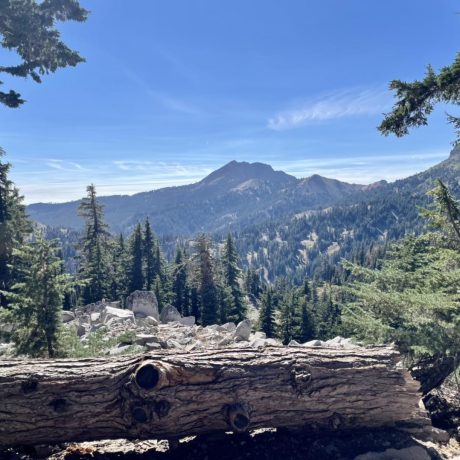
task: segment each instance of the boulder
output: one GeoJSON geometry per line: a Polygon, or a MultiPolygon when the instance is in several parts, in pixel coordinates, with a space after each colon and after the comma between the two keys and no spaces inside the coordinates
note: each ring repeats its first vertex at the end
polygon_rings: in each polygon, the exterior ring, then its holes
{"type": "Polygon", "coordinates": [[[62,313],[62,322],[65,323],[69,322],[75,319],[75,314],[71,311],[63,310],[62,313]]]}
{"type": "Polygon", "coordinates": [[[183,325],[187,326],[191,326],[195,325],[195,316],[187,316],[185,317],[181,317],[179,320],[179,322],[183,325]]]}
{"type": "Polygon", "coordinates": [[[159,319],[158,302],[154,292],[150,291],[135,291],[127,297],[126,302],[127,308],[131,310],[136,316],[141,316],[146,317],[151,316],[158,320],[159,319]]]}
{"type": "Polygon", "coordinates": [[[100,312],[93,312],[95,313],[91,313],[90,317],[91,323],[94,323],[99,322],[101,314],[100,312]]]}
{"type": "Polygon", "coordinates": [[[302,345],[295,340],[294,339],[290,341],[288,345],[290,347],[301,347],[302,345]]]}
{"type": "Polygon", "coordinates": [[[135,320],[133,311],[129,310],[120,309],[108,306],[106,306],[102,311],[101,316],[101,320],[103,323],[107,323],[114,318],[118,320],[126,320],[135,323],[135,320]]]}
{"type": "Polygon", "coordinates": [[[319,347],[323,346],[323,342],[320,340],[312,340],[303,344],[303,346],[308,347],[319,347]]]}
{"type": "Polygon", "coordinates": [[[223,328],[227,331],[230,332],[234,332],[236,330],[236,326],[233,322],[230,322],[223,324],[222,327],[223,328]]]}
{"type": "Polygon", "coordinates": [[[157,350],[162,348],[160,343],[154,342],[148,342],[150,343],[146,343],[145,346],[149,351],[153,350],[157,350]]]}
{"type": "Polygon", "coordinates": [[[144,320],[144,324],[150,326],[158,326],[159,322],[155,317],[151,316],[147,316],[144,320]]]}
{"type": "Polygon", "coordinates": [[[179,323],[182,318],[180,314],[174,306],[168,305],[162,309],[160,316],[160,319],[161,323],[166,323],[178,321],[179,323]]]}
{"type": "Polygon", "coordinates": [[[251,332],[251,324],[250,320],[246,319],[245,319],[238,324],[234,333],[234,338],[235,336],[236,341],[246,341],[249,339],[251,332]]]}
{"type": "Polygon", "coordinates": [[[80,323],[77,327],[76,332],[78,337],[81,337],[86,334],[86,328],[81,324],[80,323]]]}
{"type": "Polygon", "coordinates": [[[137,334],[135,338],[134,343],[140,345],[145,345],[148,343],[157,342],[158,340],[156,336],[149,334],[137,334]]]}

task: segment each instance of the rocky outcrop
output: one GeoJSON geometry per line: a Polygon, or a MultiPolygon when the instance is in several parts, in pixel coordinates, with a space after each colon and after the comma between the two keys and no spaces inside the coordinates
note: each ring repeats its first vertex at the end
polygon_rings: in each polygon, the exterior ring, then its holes
{"type": "Polygon", "coordinates": [[[132,310],[135,316],[143,316],[145,317],[150,316],[159,319],[158,301],[153,291],[141,291],[137,290],[139,291],[135,291],[128,296],[126,300],[126,305],[128,309],[132,310]]]}

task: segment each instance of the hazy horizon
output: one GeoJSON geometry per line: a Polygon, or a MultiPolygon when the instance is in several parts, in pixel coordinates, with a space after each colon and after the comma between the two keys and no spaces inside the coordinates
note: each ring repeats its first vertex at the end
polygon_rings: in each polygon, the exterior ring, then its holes
{"type": "MultiPolygon", "coordinates": [[[[26,79],[2,77],[6,87],[15,87],[28,102],[18,109],[0,108],[0,142],[14,168],[11,176],[29,202],[66,201],[83,197],[87,183],[95,183],[100,195],[127,194],[194,182],[231,160],[268,163],[299,178],[317,174],[349,182],[369,183],[382,179],[390,181],[419,172],[447,157],[455,135],[444,114],[453,108],[438,107],[432,115],[428,127],[417,129],[405,138],[385,137],[376,130],[384,114],[391,109],[394,98],[388,86],[392,79],[412,80],[422,78],[429,63],[437,70],[456,56],[460,32],[456,1],[434,2],[430,0],[373,2],[308,2],[293,0],[288,6],[278,2],[236,0],[231,3],[138,0],[129,4],[121,0],[81,1],[91,12],[87,22],[58,24],[66,43],[85,57],[86,62],[45,77],[41,85],[26,79]]],[[[0,58],[5,65],[16,62],[15,55],[1,47],[0,58]]]]}
{"type": "MultiPolygon", "coordinates": [[[[286,169],[261,161],[247,163],[261,163],[269,165],[276,171],[281,171],[291,175],[299,179],[307,178],[313,175],[317,174],[330,179],[336,179],[346,183],[366,185],[383,180],[390,182],[394,182],[396,180],[405,178],[423,171],[436,164],[448,158],[449,154],[446,155],[438,153],[434,153],[421,158],[414,155],[412,158],[416,164],[425,164],[426,160],[430,160],[424,168],[407,174],[396,177],[388,178],[378,176],[377,171],[375,180],[362,181],[356,180],[348,180],[318,172],[313,172],[306,176],[295,172],[303,168],[303,163],[292,164],[286,169]]],[[[101,187],[96,184],[96,188],[100,197],[107,196],[122,195],[126,195],[130,196],[139,193],[149,192],[168,187],[190,185],[199,182],[213,172],[223,167],[232,161],[245,162],[245,160],[231,160],[225,164],[221,164],[214,169],[204,169],[202,175],[197,174],[196,177],[191,177],[189,182],[186,178],[176,183],[168,183],[165,185],[154,188],[139,189],[130,193],[103,193],[104,187],[101,187]]],[[[44,201],[30,201],[27,196],[24,196],[24,201],[27,205],[40,203],[55,204],[79,200],[86,195],[86,186],[90,184],[82,185],[81,194],[68,199],[44,201]]],[[[363,164],[364,157],[358,158],[350,159],[355,165],[363,164]]],[[[389,159],[394,160],[392,156],[378,158],[383,161],[389,159]]],[[[142,183],[138,183],[137,186],[142,186],[142,183]]],[[[26,187],[21,187],[21,191],[26,187]]],[[[334,168],[329,171],[334,171],[334,168]]]]}

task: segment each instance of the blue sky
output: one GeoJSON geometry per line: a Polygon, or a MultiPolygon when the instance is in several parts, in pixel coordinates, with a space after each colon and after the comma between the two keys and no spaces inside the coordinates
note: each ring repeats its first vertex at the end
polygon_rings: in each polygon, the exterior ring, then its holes
{"type": "MultiPolygon", "coordinates": [[[[0,107],[0,142],[14,166],[12,175],[28,201],[65,201],[83,196],[86,184],[94,181],[101,195],[132,193],[196,181],[230,160],[261,161],[302,178],[315,173],[352,182],[367,183],[383,178],[393,180],[420,171],[447,157],[454,134],[444,117],[445,107],[435,112],[428,127],[416,130],[407,138],[382,137],[376,129],[382,113],[390,109],[393,97],[387,89],[389,81],[395,78],[410,80],[422,77],[427,63],[437,68],[450,63],[460,49],[460,3],[452,0],[388,0],[384,1],[344,0],[213,0],[81,0],[92,13],[86,23],[61,25],[64,40],[88,59],[85,64],[48,76],[41,85],[25,80],[2,79],[20,92],[28,102],[17,111],[0,107]]],[[[0,49],[0,62],[14,62],[15,57],[0,49]]]]}

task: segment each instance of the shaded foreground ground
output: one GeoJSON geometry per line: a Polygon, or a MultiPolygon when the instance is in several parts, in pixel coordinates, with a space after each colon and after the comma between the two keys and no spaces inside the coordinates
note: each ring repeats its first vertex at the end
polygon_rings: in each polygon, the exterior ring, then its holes
{"type": "Polygon", "coordinates": [[[5,460],[29,460],[39,458],[63,459],[68,460],[86,459],[109,460],[115,459],[164,460],[237,460],[241,459],[324,460],[419,460],[442,459],[460,459],[460,446],[454,439],[445,444],[416,441],[408,433],[393,429],[385,429],[367,429],[331,434],[277,430],[259,430],[247,435],[238,435],[228,434],[187,438],[175,443],[164,441],[128,441],[122,440],[72,444],[64,446],[42,446],[38,448],[26,450],[9,450],[0,452],[0,459],[5,460]]]}

